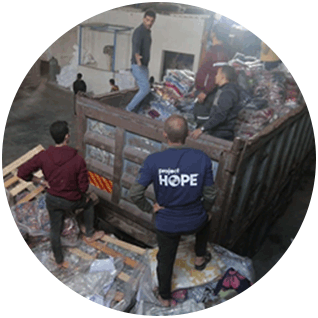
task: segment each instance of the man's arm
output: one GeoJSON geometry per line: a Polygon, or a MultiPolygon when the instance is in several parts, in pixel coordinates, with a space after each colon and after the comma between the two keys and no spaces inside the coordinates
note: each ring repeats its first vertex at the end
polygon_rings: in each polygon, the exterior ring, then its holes
{"type": "Polygon", "coordinates": [[[34,177],[33,174],[35,172],[41,169],[41,162],[40,157],[41,151],[40,153],[36,155],[28,161],[20,166],[18,170],[18,177],[28,182],[33,181],[33,177],[35,182],[38,181],[39,178],[34,177]]]}
{"type": "Polygon", "coordinates": [[[208,212],[212,207],[214,203],[217,194],[217,190],[215,185],[214,182],[211,159],[208,157],[206,157],[205,171],[204,176],[204,183],[202,195],[203,197],[203,205],[204,209],[208,212]]]}
{"type": "Polygon", "coordinates": [[[87,189],[88,191],[89,183],[88,173],[87,169],[86,164],[83,158],[80,159],[82,159],[80,163],[79,171],[77,177],[77,182],[79,190],[82,194],[86,193],[87,189]]]}
{"type": "Polygon", "coordinates": [[[142,56],[140,55],[141,41],[141,34],[140,29],[136,29],[133,34],[132,43],[132,53],[136,60],[137,65],[141,66],[141,62],[142,56]]]}
{"type": "Polygon", "coordinates": [[[145,195],[146,187],[145,187],[137,182],[136,181],[130,189],[130,197],[136,206],[141,210],[146,212],[151,213],[153,209],[153,207],[146,198],[145,195]]]}
{"type": "Polygon", "coordinates": [[[217,189],[214,183],[213,185],[209,186],[204,186],[203,189],[203,206],[206,211],[209,211],[212,207],[215,201],[217,193],[217,189]]]}
{"type": "Polygon", "coordinates": [[[205,131],[213,129],[227,120],[229,112],[230,112],[234,105],[235,100],[234,95],[234,93],[225,91],[226,92],[222,92],[216,105],[213,105],[211,108],[210,117],[208,121],[203,125],[205,131]]]}

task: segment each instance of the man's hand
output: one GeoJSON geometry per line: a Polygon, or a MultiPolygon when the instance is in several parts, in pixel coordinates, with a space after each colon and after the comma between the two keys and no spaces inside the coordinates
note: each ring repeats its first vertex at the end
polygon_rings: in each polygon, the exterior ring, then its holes
{"type": "Polygon", "coordinates": [[[201,92],[197,97],[199,103],[203,103],[207,95],[203,92],[201,92]]]}
{"type": "Polygon", "coordinates": [[[194,139],[198,139],[199,136],[203,133],[201,129],[199,128],[197,129],[196,129],[190,134],[190,138],[191,137],[194,139]]]}
{"type": "Polygon", "coordinates": [[[43,180],[39,183],[45,188],[50,188],[50,186],[48,182],[49,181],[43,180]]]}
{"type": "Polygon", "coordinates": [[[45,188],[50,188],[50,185],[49,185],[48,181],[45,180],[37,177],[35,176],[33,176],[32,181],[34,183],[39,184],[45,188]]]}
{"type": "Polygon", "coordinates": [[[160,210],[165,208],[161,206],[157,203],[156,202],[153,206],[153,212],[156,213],[160,210]]]}
{"type": "Polygon", "coordinates": [[[140,54],[136,53],[135,55],[136,61],[138,66],[142,66],[141,62],[142,56],[140,54]]]}

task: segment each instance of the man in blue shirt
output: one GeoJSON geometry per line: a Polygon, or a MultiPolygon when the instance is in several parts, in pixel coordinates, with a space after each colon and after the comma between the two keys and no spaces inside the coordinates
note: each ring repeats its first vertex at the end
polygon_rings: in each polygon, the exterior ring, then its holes
{"type": "Polygon", "coordinates": [[[126,109],[128,111],[134,111],[137,105],[139,105],[143,99],[147,96],[150,91],[150,87],[148,79],[149,75],[148,66],[150,59],[150,49],[152,40],[151,37],[151,32],[150,30],[155,21],[156,16],[155,11],[149,10],[145,12],[142,24],[134,30],[132,40],[132,50],[131,67],[132,73],[137,83],[139,90],[127,106],[126,109]]]}
{"type": "Polygon", "coordinates": [[[159,284],[159,300],[163,306],[171,306],[171,283],[173,268],[181,235],[196,234],[195,253],[196,253],[195,266],[196,270],[203,270],[212,257],[206,250],[208,238],[209,224],[209,218],[207,213],[211,208],[215,199],[216,193],[213,180],[211,160],[204,152],[184,146],[188,131],[187,121],[181,116],[172,114],[165,122],[163,134],[167,141],[169,147],[167,150],[149,155],[144,162],[135,183],[131,188],[130,192],[132,201],[143,211],[156,213],[155,224],[159,250],[157,256],[157,272],[159,284]],[[145,190],[153,182],[157,202],[153,206],[145,197],[145,190]]]}

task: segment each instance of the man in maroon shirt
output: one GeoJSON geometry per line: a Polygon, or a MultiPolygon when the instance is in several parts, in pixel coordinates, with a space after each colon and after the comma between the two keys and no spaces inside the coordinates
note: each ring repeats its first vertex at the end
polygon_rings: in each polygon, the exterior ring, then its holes
{"type": "Polygon", "coordinates": [[[230,54],[224,45],[228,37],[229,33],[228,27],[222,24],[216,24],[212,30],[211,35],[212,42],[212,46],[206,53],[205,51],[207,35],[203,41],[202,63],[200,65],[198,71],[196,75],[195,83],[195,87],[197,94],[198,102],[202,103],[208,94],[208,93],[212,91],[215,86],[215,77],[217,73],[218,67],[213,65],[214,63],[221,62],[225,62],[225,63],[229,61],[229,54],[230,54]]]}
{"type": "Polygon", "coordinates": [[[94,208],[92,200],[85,195],[89,185],[88,174],[85,161],[77,152],[76,150],[68,146],[70,136],[67,121],[56,121],[50,127],[50,133],[55,142],[55,146],[50,146],[46,151],[42,151],[20,167],[18,171],[18,177],[26,181],[30,181],[41,184],[47,188],[46,201],[46,205],[49,213],[51,230],[50,235],[52,248],[56,263],[60,266],[64,266],[63,255],[61,245],[60,235],[63,228],[63,223],[66,212],[83,208],[84,210],[84,219],[86,240],[89,242],[95,241],[103,236],[104,232],[100,231],[94,232],[93,226],[94,220],[94,208]],[[40,169],[42,170],[45,180],[36,177],[32,174],[40,169]]]}

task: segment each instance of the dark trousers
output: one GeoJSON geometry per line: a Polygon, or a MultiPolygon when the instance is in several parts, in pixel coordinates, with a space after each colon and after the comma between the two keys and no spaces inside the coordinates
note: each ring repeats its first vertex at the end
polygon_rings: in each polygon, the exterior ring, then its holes
{"type": "Polygon", "coordinates": [[[174,264],[181,235],[185,235],[196,234],[195,249],[195,253],[197,257],[202,257],[206,255],[206,251],[208,239],[209,227],[210,222],[207,222],[197,230],[193,232],[183,233],[171,233],[163,232],[158,230],[156,231],[159,250],[157,256],[157,274],[159,285],[159,294],[162,298],[166,300],[171,298],[171,284],[173,269],[174,264]]]}
{"type": "Polygon", "coordinates": [[[94,207],[92,199],[86,202],[85,195],[81,200],[75,201],[70,201],[60,197],[53,196],[48,193],[46,195],[46,206],[49,213],[50,219],[50,236],[51,244],[56,263],[61,264],[63,261],[63,256],[60,236],[63,230],[64,220],[67,213],[77,209],[84,209],[83,215],[84,217],[84,222],[86,230],[86,236],[92,236],[94,232],[93,226],[94,222],[94,207]]]}

